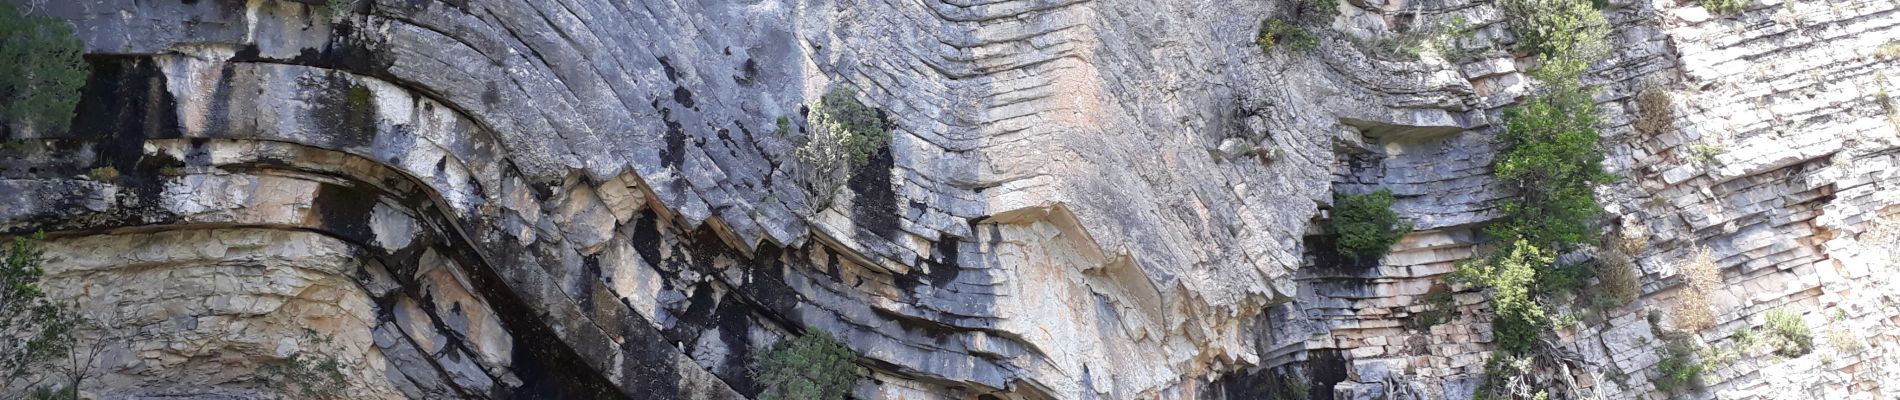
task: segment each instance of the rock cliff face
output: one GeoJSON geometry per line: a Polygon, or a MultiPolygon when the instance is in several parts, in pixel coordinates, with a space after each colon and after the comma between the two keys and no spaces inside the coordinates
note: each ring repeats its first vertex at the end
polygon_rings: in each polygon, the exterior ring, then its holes
{"type": "MultiPolygon", "coordinates": [[[[838,335],[872,372],[853,395],[894,399],[1259,399],[1291,373],[1310,377],[1312,398],[1467,398],[1479,382],[1491,342],[1485,298],[1472,290],[1451,295],[1449,323],[1412,325],[1457,262],[1473,255],[1502,192],[1489,176],[1500,112],[1529,91],[1528,60],[1489,50],[1455,64],[1433,54],[1415,60],[1370,53],[1363,40],[1461,17],[1478,29],[1464,49],[1503,48],[1512,41],[1490,1],[1347,2],[1315,52],[1264,52],[1252,44],[1256,26],[1292,4],[1257,0],[773,1],[361,0],[339,9],[314,0],[10,1],[70,21],[86,44],[92,74],[69,132],[12,132],[0,163],[0,229],[9,234],[48,232],[48,288],[106,324],[86,335],[108,345],[85,392],[98,398],[279,396],[284,389],[260,384],[258,367],[298,354],[323,354],[343,364],[350,398],[745,398],[761,390],[749,371],[754,355],[802,328],[838,335]],[[828,87],[853,87],[895,133],[824,210],[796,184],[798,132],[774,133],[779,116],[799,121],[828,87]],[[1416,230],[1378,263],[1344,263],[1319,227],[1333,192],[1392,188],[1416,230]],[[99,165],[122,172],[110,181],[83,177],[99,165]]],[[[1713,16],[1695,3],[1609,1],[1603,8],[1615,27],[1613,58],[1596,64],[1584,81],[1601,86],[1609,168],[1623,178],[1599,192],[1617,235],[1640,239],[1641,300],[1559,331],[1561,345],[1590,367],[1570,374],[1588,393],[1614,398],[1657,398],[1658,353],[1684,287],[1680,266],[1708,248],[1725,284],[1713,296],[1717,325],[1691,337],[1715,347],[1730,345],[1777,307],[1801,314],[1823,349],[1794,359],[1753,352],[1710,371],[1700,398],[1893,397],[1899,390],[1896,254],[1900,116],[1883,90],[1900,74],[1900,3],[1880,0],[1761,1],[1732,16],[1713,16]]]]}

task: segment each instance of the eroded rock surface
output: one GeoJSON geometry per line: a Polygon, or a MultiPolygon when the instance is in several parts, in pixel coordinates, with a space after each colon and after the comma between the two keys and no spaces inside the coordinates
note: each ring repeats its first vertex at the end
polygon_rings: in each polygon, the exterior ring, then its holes
{"type": "MultiPolygon", "coordinates": [[[[1483,296],[1456,292],[1449,323],[1410,324],[1456,261],[1473,256],[1499,192],[1488,175],[1500,111],[1531,90],[1526,61],[1501,51],[1393,60],[1347,38],[1392,35],[1408,23],[1466,18],[1478,29],[1470,49],[1510,45],[1490,2],[1346,3],[1316,52],[1263,52],[1251,42],[1260,20],[1291,5],[1250,0],[926,2],[366,0],[338,10],[316,1],[279,0],[158,2],[91,0],[30,5],[33,11],[70,20],[86,43],[93,74],[70,132],[12,132],[0,176],[0,230],[49,232],[49,286],[123,322],[89,334],[128,343],[101,360],[105,376],[84,389],[101,397],[274,396],[255,370],[296,354],[325,354],[343,363],[350,397],[742,398],[760,390],[749,371],[754,354],[804,326],[830,331],[859,353],[872,374],[854,393],[861,398],[1259,398],[1291,368],[1311,378],[1316,398],[1463,398],[1475,388],[1491,344],[1483,296]],[[780,116],[803,125],[805,106],[835,86],[854,88],[895,134],[824,211],[796,185],[798,132],[774,133],[780,116]],[[1317,227],[1332,192],[1392,188],[1417,230],[1380,262],[1345,263],[1317,227]],[[108,182],[82,177],[102,165],[123,173],[108,182]]],[[[1603,86],[1611,169],[1626,178],[1600,192],[1621,232],[1642,232],[1643,300],[1561,333],[1566,345],[1621,382],[1585,378],[1583,387],[1617,398],[1653,395],[1658,323],[1646,310],[1667,310],[1681,286],[1676,267],[1697,247],[1713,249],[1729,287],[1717,297],[1719,326],[1696,337],[1717,345],[1776,306],[1802,311],[1814,326],[1843,330],[1866,346],[1785,360],[1759,355],[1714,371],[1706,397],[1782,399],[1811,391],[1884,397],[1892,315],[1885,269],[1895,237],[1887,178],[1898,116],[1878,89],[1892,83],[1895,3],[1866,1],[1755,4],[1737,17],[1712,17],[1695,4],[1608,2],[1619,51],[1585,80],[1603,86]],[[1674,94],[1665,131],[1636,133],[1637,93],[1652,86],[1674,94]]]]}

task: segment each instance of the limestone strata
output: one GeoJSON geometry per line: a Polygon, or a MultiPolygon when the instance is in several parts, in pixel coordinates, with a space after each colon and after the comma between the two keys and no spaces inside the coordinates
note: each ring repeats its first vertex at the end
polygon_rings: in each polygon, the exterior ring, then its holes
{"type": "MultiPolygon", "coordinates": [[[[126,323],[88,334],[127,343],[100,363],[107,374],[84,389],[101,396],[278,395],[251,371],[298,353],[334,355],[351,375],[350,397],[523,397],[740,398],[760,390],[748,369],[755,354],[806,326],[836,333],[874,374],[854,394],[864,398],[1258,398],[1291,370],[1312,378],[1317,396],[1428,398],[1469,396],[1491,346],[1482,294],[1453,293],[1448,324],[1407,324],[1435,307],[1422,299],[1463,289],[1440,281],[1486,239],[1476,232],[1503,194],[1488,175],[1500,113],[1535,87],[1521,71],[1535,63],[1502,51],[1512,40],[1489,2],[1346,2],[1316,52],[1262,52],[1251,42],[1262,17],[1287,13],[1288,3],[1249,1],[936,0],[921,2],[366,0],[338,10],[315,0],[13,1],[74,23],[94,70],[71,132],[11,132],[0,163],[0,230],[51,232],[50,286],[126,323]],[[822,211],[798,188],[792,152],[803,133],[774,134],[779,116],[803,125],[804,106],[833,86],[854,87],[896,134],[822,211]],[[1392,188],[1401,213],[1419,228],[1382,261],[1353,264],[1338,258],[1318,224],[1332,192],[1392,188]],[[1367,41],[1459,17],[1474,22],[1473,57],[1407,59],[1369,50],[1367,41]],[[82,176],[94,166],[114,166],[123,176],[103,183],[82,176]]],[[[1895,236],[1886,181],[1896,116],[1871,90],[1891,82],[1894,3],[1872,1],[1754,4],[1738,17],[1711,17],[1694,5],[1609,2],[1619,51],[1586,79],[1604,86],[1612,169],[1627,178],[1601,192],[1622,232],[1642,232],[1643,301],[1562,333],[1562,341],[1595,367],[1578,372],[1584,390],[1626,398],[1650,394],[1656,350],[1646,309],[1666,309],[1681,289],[1675,266],[1699,245],[1715,250],[1730,287],[1717,296],[1719,325],[1697,337],[1718,345],[1773,306],[1804,311],[1812,325],[1870,339],[1862,350],[1783,361],[1758,355],[1712,373],[1712,396],[1779,398],[1798,387],[1880,394],[1889,311],[1881,265],[1895,236]],[[1636,92],[1651,85],[1676,94],[1667,132],[1632,134],[1636,92]],[[1630,378],[1613,386],[1589,373],[1612,371],[1630,378]],[[1835,309],[1853,323],[1823,324],[1835,309]]]]}

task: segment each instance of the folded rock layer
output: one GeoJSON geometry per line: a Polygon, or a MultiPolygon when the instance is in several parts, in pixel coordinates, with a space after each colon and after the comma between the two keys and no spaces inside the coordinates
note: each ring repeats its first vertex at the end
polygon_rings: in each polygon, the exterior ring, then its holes
{"type": "MultiPolygon", "coordinates": [[[[1444,278],[1489,239],[1477,231],[1507,194],[1490,175],[1502,111],[1531,93],[1530,60],[1505,51],[1512,39],[1491,1],[1345,2],[1312,51],[1263,50],[1253,42],[1263,17],[1288,14],[1294,3],[1247,0],[760,1],[368,0],[10,1],[74,24],[92,71],[69,131],[10,130],[0,163],[0,233],[47,232],[47,288],[102,324],[85,335],[104,349],[83,392],[97,398],[294,396],[294,389],[269,386],[267,366],[315,354],[343,366],[349,398],[747,398],[761,392],[754,359],[781,339],[812,328],[838,336],[870,371],[852,396],[895,399],[1248,399],[1269,397],[1297,371],[1313,398],[1470,398],[1493,348],[1485,296],[1444,278]],[[893,134],[835,194],[801,188],[797,149],[818,96],[838,87],[853,89],[893,134]],[[1391,189],[1414,228],[1384,259],[1349,262],[1323,232],[1333,193],[1391,189]],[[1455,45],[1474,55],[1407,57],[1378,49],[1378,41],[1451,19],[1468,20],[1476,35],[1455,45]],[[1449,308],[1444,323],[1417,324],[1418,314],[1449,308]],[[119,177],[87,177],[86,170],[110,166],[119,177]],[[1426,300],[1451,291],[1448,307],[1426,300]]],[[[1885,94],[1900,56],[1900,3],[1870,0],[1752,3],[1736,16],[1712,16],[1698,4],[1606,2],[1616,52],[1584,77],[1601,91],[1607,166],[1622,179],[1599,190],[1611,230],[1646,243],[1634,252],[1642,298],[1557,331],[1558,344],[1588,368],[1569,373],[1580,390],[1618,399],[1657,395],[1658,356],[1683,291],[1682,265],[1707,248],[1726,284],[1712,295],[1716,326],[1689,335],[1713,348],[1731,347],[1774,308],[1801,314],[1829,349],[1786,359],[1743,348],[1737,361],[1709,370],[1701,397],[1892,396],[1888,348],[1896,344],[1890,267],[1895,239],[1892,178],[1900,115],[1885,94]],[[1638,101],[1645,90],[1668,92],[1662,103],[1638,101]]]]}

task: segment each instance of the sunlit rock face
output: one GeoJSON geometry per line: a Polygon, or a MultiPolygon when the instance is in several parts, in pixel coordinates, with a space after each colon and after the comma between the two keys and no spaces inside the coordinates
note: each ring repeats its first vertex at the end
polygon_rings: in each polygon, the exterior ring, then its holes
{"type": "MultiPolygon", "coordinates": [[[[10,132],[0,163],[0,227],[7,235],[46,231],[48,290],[105,324],[85,334],[103,348],[83,391],[97,398],[294,396],[259,370],[298,356],[337,360],[350,398],[743,398],[759,393],[753,358],[784,336],[810,326],[839,336],[871,372],[853,396],[898,399],[1254,399],[1282,387],[1288,373],[1307,377],[1313,398],[1466,398],[1475,390],[1493,345],[1485,296],[1443,278],[1488,239],[1477,232],[1504,194],[1489,177],[1500,113],[1536,87],[1522,72],[1536,63],[1499,50],[1512,42],[1491,2],[1344,2],[1316,51],[1263,51],[1252,43],[1262,17],[1285,14],[1291,4],[1245,0],[924,2],[364,0],[338,10],[316,0],[11,2],[74,24],[93,68],[70,132],[10,132]],[[854,88],[894,135],[823,209],[799,184],[795,157],[808,107],[830,87],[854,88]],[[1322,225],[1333,193],[1391,188],[1415,230],[1380,261],[1351,262],[1336,255],[1322,225]],[[1374,39],[1461,17],[1477,29],[1457,63],[1429,51],[1417,60],[1365,50],[1374,39]],[[1449,293],[1454,314],[1440,324],[1413,324],[1434,293],[1449,293]],[[122,173],[108,182],[83,177],[103,165],[122,173]]],[[[1711,16],[1696,4],[1608,2],[1617,51],[1584,78],[1600,87],[1609,169],[1623,178],[1599,191],[1612,233],[1641,238],[1642,300],[1558,331],[1559,343],[1589,367],[1565,372],[1586,392],[1620,399],[1653,396],[1659,350],[1682,286],[1679,267],[1702,247],[1714,254],[1726,285],[1714,297],[1717,325],[1692,337],[1721,348],[1777,307],[1803,314],[1822,349],[1796,359],[1748,352],[1706,375],[1705,398],[1891,397],[1889,276],[1896,234],[1889,177],[1900,118],[1881,88],[1894,84],[1900,15],[1888,1],[1758,3],[1736,16],[1711,16]],[[1668,91],[1663,129],[1636,131],[1641,90],[1668,91]]]]}

